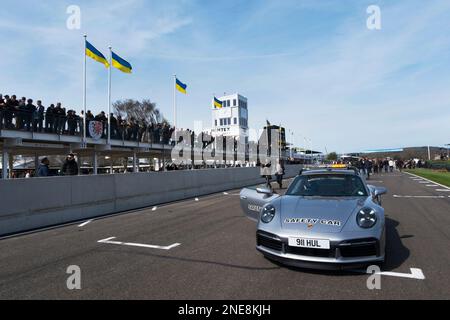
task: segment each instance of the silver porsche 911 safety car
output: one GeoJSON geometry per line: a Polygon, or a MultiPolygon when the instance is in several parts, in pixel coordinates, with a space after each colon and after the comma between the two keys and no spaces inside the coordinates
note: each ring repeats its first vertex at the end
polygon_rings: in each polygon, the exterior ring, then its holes
{"type": "Polygon", "coordinates": [[[381,206],[381,195],[387,192],[386,188],[367,185],[365,180],[356,169],[331,167],[303,171],[293,180],[283,197],[266,188],[246,188],[241,191],[240,196],[242,208],[248,217],[258,221],[257,234],[257,249],[267,258],[292,266],[320,269],[340,269],[371,264],[381,264],[385,258],[385,221],[384,210],[381,206]]]}

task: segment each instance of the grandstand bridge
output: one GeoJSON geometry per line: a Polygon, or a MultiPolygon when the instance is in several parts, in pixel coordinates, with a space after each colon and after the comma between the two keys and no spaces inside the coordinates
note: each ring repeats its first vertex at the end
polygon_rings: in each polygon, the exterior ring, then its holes
{"type": "Polygon", "coordinates": [[[139,172],[139,158],[155,159],[158,163],[159,167],[164,167],[165,162],[169,159],[172,147],[170,145],[159,143],[152,143],[149,138],[147,142],[111,139],[109,144],[105,138],[95,139],[87,137],[85,141],[82,135],[69,135],[50,133],[46,133],[27,131],[0,129],[0,146],[2,159],[0,168],[2,169],[1,179],[9,179],[9,174],[13,169],[13,158],[18,155],[35,158],[35,169],[39,164],[39,157],[57,155],[64,155],[73,152],[79,157],[83,157],[90,158],[93,165],[93,171],[94,175],[98,173],[98,165],[100,157],[109,157],[110,159],[119,158],[132,157],[133,168],[133,172],[139,172]]]}

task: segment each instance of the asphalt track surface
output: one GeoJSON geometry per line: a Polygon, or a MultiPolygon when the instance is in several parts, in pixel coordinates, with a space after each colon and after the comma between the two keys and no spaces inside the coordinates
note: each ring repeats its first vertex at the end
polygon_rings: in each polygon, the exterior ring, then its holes
{"type": "Polygon", "coordinates": [[[381,275],[381,290],[368,290],[366,283],[369,275],[356,272],[326,272],[283,267],[268,260],[255,250],[255,238],[256,224],[242,215],[237,190],[184,201],[96,220],[79,227],[80,223],[0,240],[0,299],[238,299],[274,299],[278,300],[305,299],[450,299],[450,192],[440,191],[446,189],[398,172],[373,176],[371,184],[387,186],[389,194],[382,199],[387,215],[387,261],[382,271],[409,274],[412,268],[420,268],[425,276],[423,280],[381,275]],[[67,290],[67,268],[74,264],[81,268],[81,290],[67,290]],[[112,237],[111,241],[162,246],[179,245],[168,250],[97,242],[112,237]]]}

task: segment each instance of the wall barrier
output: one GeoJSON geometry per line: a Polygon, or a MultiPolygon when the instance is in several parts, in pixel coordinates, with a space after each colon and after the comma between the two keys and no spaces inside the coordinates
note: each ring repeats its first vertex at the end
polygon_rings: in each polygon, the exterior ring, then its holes
{"type": "MultiPolygon", "coordinates": [[[[260,176],[260,168],[228,168],[226,169],[193,170],[162,172],[87,176],[39,178],[10,180],[0,180],[0,236],[38,229],[112,214],[215,193],[257,184],[265,182],[260,176]]],[[[286,166],[286,178],[297,175],[302,166],[298,165],[286,166]]]]}

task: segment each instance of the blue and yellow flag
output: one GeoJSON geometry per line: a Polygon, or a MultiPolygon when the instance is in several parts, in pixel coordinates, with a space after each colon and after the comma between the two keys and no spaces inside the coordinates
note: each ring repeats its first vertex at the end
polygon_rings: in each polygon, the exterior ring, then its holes
{"type": "Polygon", "coordinates": [[[109,68],[109,63],[103,54],[99,51],[91,44],[87,41],[86,42],[86,55],[90,57],[96,61],[101,63],[105,65],[106,68],[109,68]]]}
{"type": "Polygon", "coordinates": [[[176,89],[182,93],[185,94],[187,94],[187,85],[182,83],[182,82],[177,79],[176,80],[176,89]]]}
{"type": "Polygon", "coordinates": [[[217,108],[221,109],[223,106],[223,102],[219,100],[215,97],[214,98],[214,107],[217,108]]]}
{"type": "Polygon", "coordinates": [[[130,63],[123,59],[113,52],[112,53],[112,66],[120,70],[125,73],[132,73],[132,67],[130,63]]]}

